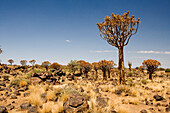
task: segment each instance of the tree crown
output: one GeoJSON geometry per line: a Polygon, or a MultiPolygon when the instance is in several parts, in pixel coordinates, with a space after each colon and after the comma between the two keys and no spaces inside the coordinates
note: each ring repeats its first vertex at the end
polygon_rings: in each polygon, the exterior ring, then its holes
{"type": "Polygon", "coordinates": [[[140,18],[138,18],[138,20],[135,19],[133,14],[130,18],[129,14],[129,10],[128,12],[120,15],[112,13],[111,17],[107,16],[105,17],[104,22],[100,23],[97,23],[100,33],[100,36],[110,44],[113,46],[118,47],[126,46],[128,43],[132,35],[136,34],[140,22],[140,18]]]}

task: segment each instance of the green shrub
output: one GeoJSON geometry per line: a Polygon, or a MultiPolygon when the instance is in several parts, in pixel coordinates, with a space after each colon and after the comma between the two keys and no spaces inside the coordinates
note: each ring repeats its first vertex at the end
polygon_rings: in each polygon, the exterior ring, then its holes
{"type": "Polygon", "coordinates": [[[148,81],[144,79],[142,80],[141,81],[142,84],[147,84],[148,82],[148,81]]]}
{"type": "Polygon", "coordinates": [[[164,70],[166,71],[164,72],[170,72],[170,69],[168,68],[164,70]]]}
{"type": "Polygon", "coordinates": [[[23,81],[27,82],[28,85],[30,82],[29,80],[21,78],[15,78],[17,79],[13,79],[10,84],[13,85],[19,86],[21,81],[23,81]]]}
{"type": "Polygon", "coordinates": [[[132,76],[132,72],[130,72],[129,71],[128,76],[132,76]]]}

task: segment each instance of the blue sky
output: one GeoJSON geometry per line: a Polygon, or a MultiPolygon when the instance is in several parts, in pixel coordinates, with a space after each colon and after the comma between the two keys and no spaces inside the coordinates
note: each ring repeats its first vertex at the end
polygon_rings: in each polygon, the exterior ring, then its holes
{"type": "Polygon", "coordinates": [[[127,68],[128,61],[131,61],[133,67],[140,66],[144,60],[149,59],[155,59],[161,62],[162,66],[160,67],[170,67],[170,20],[169,22],[170,14],[170,0],[0,0],[0,44],[4,52],[0,56],[2,63],[8,63],[7,60],[11,58],[15,61],[16,64],[19,64],[19,61],[24,59],[27,60],[35,59],[38,64],[46,60],[53,62],[57,62],[61,64],[67,64],[71,60],[78,60],[82,59],[91,62],[95,62],[104,59],[109,60],[113,60],[118,64],[118,57],[117,48],[110,45],[104,40],[99,36],[99,31],[97,27],[96,23],[102,22],[106,15],[111,15],[111,13],[120,14],[125,12],[130,11],[130,15],[135,15],[136,18],[141,18],[141,23],[138,32],[131,39],[129,43],[125,48],[124,54],[125,56],[125,65],[127,68]]]}

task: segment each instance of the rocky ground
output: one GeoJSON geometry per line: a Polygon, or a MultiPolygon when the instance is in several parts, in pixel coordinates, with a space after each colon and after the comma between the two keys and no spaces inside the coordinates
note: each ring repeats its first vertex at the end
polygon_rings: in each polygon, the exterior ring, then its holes
{"type": "Polygon", "coordinates": [[[32,67],[10,66],[2,65],[0,68],[1,73],[0,76],[0,113],[63,113],[61,112],[70,113],[76,112],[95,113],[104,113],[102,112],[111,113],[166,113],[170,112],[170,77],[168,73],[164,73],[154,74],[153,81],[148,80],[148,75],[139,71],[140,70],[133,69],[131,73],[127,68],[126,71],[126,85],[117,85],[117,69],[113,69],[111,73],[111,77],[104,81],[102,79],[102,72],[99,71],[98,76],[98,80],[94,80],[94,72],[88,72],[89,77],[88,79],[83,77],[78,74],[74,75],[70,75],[62,70],[57,70],[51,69],[47,72],[42,68],[38,68],[32,69],[32,67]]]}

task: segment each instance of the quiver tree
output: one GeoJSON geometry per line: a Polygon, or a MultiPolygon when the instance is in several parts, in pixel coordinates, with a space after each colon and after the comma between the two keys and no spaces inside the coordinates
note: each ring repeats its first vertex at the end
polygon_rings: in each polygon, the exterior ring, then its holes
{"type": "Polygon", "coordinates": [[[88,72],[92,69],[92,65],[88,62],[84,62],[82,63],[83,69],[83,71],[86,78],[88,78],[88,72]]]}
{"type": "Polygon", "coordinates": [[[74,75],[75,73],[75,71],[77,71],[79,67],[77,66],[79,65],[76,60],[71,60],[70,63],[68,63],[67,67],[68,71],[74,75]]]}
{"type": "Polygon", "coordinates": [[[30,60],[29,63],[32,64],[34,70],[34,67],[36,60],[30,60]]]}
{"type": "Polygon", "coordinates": [[[59,70],[61,67],[61,65],[55,62],[56,63],[51,64],[50,67],[51,68],[56,69],[54,70],[59,70]]]}
{"type": "Polygon", "coordinates": [[[42,66],[44,66],[46,70],[47,72],[48,70],[48,69],[51,63],[48,61],[44,61],[42,64],[42,66]]]}
{"type": "Polygon", "coordinates": [[[80,60],[78,61],[77,61],[80,72],[81,75],[83,72],[83,65],[85,61],[84,60],[80,60]]]}
{"type": "Polygon", "coordinates": [[[22,66],[25,66],[27,62],[26,60],[21,60],[20,62],[22,66]]]}
{"type": "Polygon", "coordinates": [[[124,65],[124,59],[123,52],[124,46],[126,46],[128,44],[131,37],[133,35],[137,33],[138,28],[140,21],[140,19],[136,20],[133,14],[130,18],[129,14],[129,10],[128,12],[120,15],[112,13],[112,15],[111,17],[107,16],[105,17],[104,22],[100,23],[97,23],[100,32],[100,36],[105,40],[111,45],[116,47],[117,49],[118,47],[119,57],[119,61],[118,66],[119,72],[119,76],[118,80],[119,84],[121,84],[125,82],[124,65]]]}
{"type": "Polygon", "coordinates": [[[101,60],[100,62],[99,60],[98,66],[99,64],[99,69],[102,70],[103,74],[103,80],[107,80],[106,72],[108,68],[108,62],[105,60],[101,60]]]}
{"type": "Polygon", "coordinates": [[[149,59],[144,61],[143,60],[143,64],[142,62],[143,66],[145,66],[149,74],[149,79],[152,80],[152,78],[153,80],[152,75],[154,72],[158,67],[159,66],[162,64],[156,60],[149,59]]]}
{"type": "Polygon", "coordinates": [[[114,65],[117,65],[111,60],[109,61],[107,61],[107,68],[108,74],[108,78],[110,78],[110,74],[111,70],[112,69],[114,65]]]}
{"type": "Polygon", "coordinates": [[[14,60],[13,59],[9,59],[8,61],[10,64],[11,66],[13,62],[14,64],[14,60]]]}
{"type": "Polygon", "coordinates": [[[131,72],[131,68],[132,64],[131,62],[128,62],[129,69],[131,72]]]}
{"type": "Polygon", "coordinates": [[[92,64],[92,68],[95,70],[96,74],[95,76],[96,76],[95,80],[99,79],[98,78],[98,72],[97,72],[99,68],[99,64],[97,62],[93,62],[92,64]]]}

